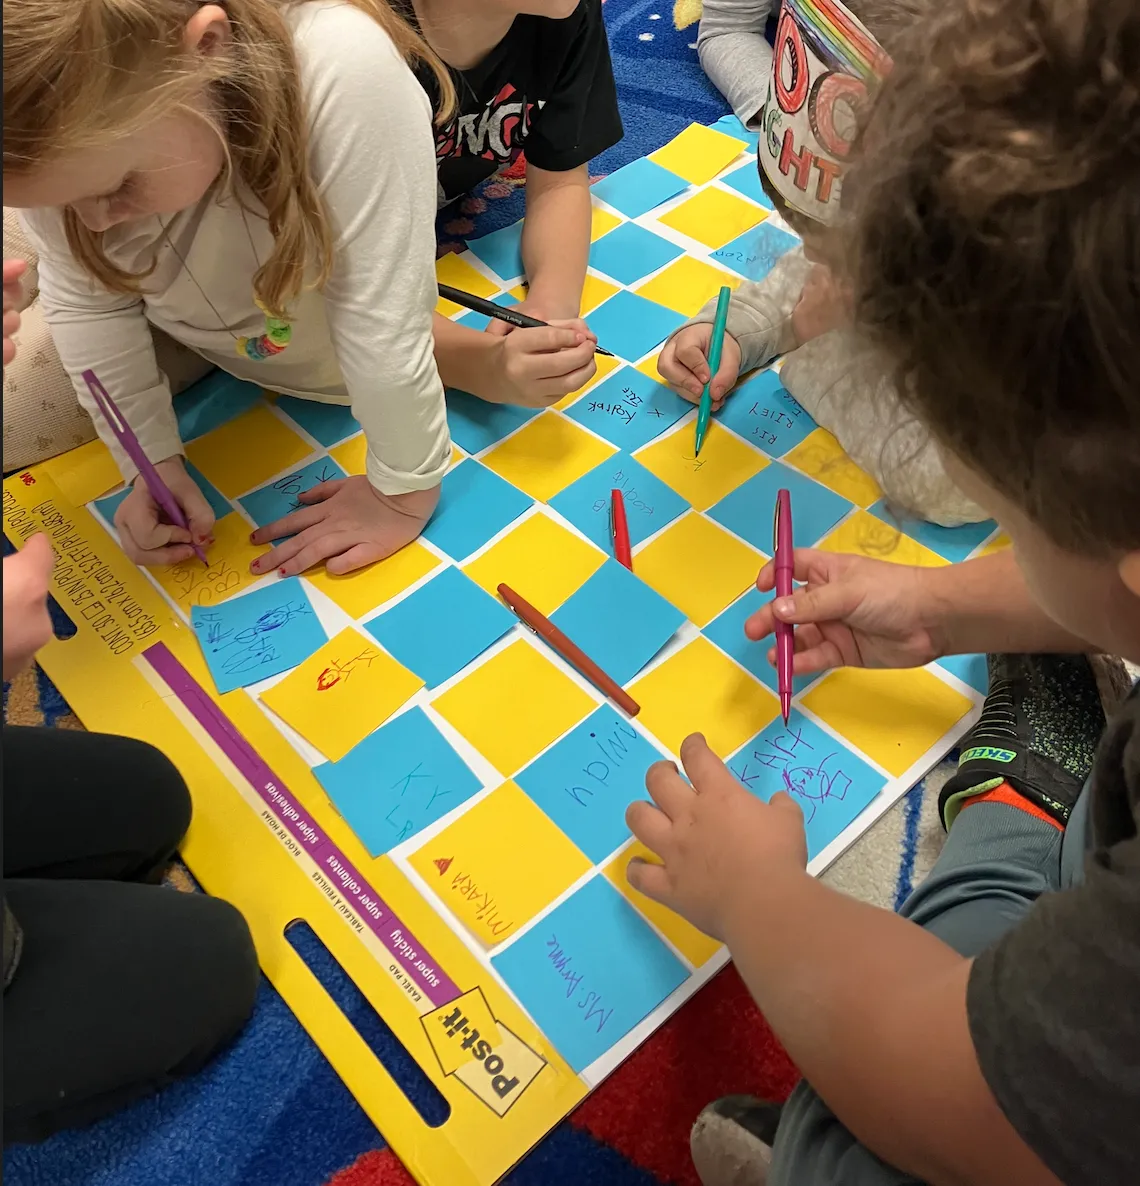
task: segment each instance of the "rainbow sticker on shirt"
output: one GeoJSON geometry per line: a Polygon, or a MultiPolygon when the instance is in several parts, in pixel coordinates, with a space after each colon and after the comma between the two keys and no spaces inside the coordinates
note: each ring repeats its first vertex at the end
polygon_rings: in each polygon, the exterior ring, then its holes
{"type": "Polygon", "coordinates": [[[275,317],[270,314],[261,301],[255,298],[255,303],[265,317],[266,332],[256,338],[243,336],[236,339],[236,349],[239,356],[258,361],[274,356],[284,351],[289,345],[291,338],[291,323],[288,319],[275,317]]]}

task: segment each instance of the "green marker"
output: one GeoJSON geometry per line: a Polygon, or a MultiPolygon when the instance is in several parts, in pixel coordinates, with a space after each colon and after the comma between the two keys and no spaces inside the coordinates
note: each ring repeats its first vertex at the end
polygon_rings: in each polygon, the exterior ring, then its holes
{"type": "Polygon", "coordinates": [[[704,387],[699,406],[695,434],[695,456],[699,457],[708,429],[712,406],[711,383],[719,368],[732,289],[726,286],[721,288],[719,293],[708,358],[710,380],[704,387]]]}

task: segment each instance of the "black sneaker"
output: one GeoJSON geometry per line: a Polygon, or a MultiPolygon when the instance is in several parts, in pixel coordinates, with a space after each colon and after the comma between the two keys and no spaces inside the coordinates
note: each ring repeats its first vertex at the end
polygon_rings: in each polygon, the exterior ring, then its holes
{"type": "Polygon", "coordinates": [[[732,1095],[715,1101],[702,1110],[691,1131],[690,1144],[692,1159],[703,1186],[765,1186],[771,1159],[771,1150],[781,1113],[781,1106],[744,1095],[732,1095]]]}
{"type": "Polygon", "coordinates": [[[962,743],[957,773],[944,786],[939,797],[939,811],[944,827],[948,829],[967,798],[1006,783],[1064,827],[1091,770],[1096,747],[1106,723],[1094,671],[1086,655],[1022,655],[988,655],[989,690],[980,719],[962,743]]]}

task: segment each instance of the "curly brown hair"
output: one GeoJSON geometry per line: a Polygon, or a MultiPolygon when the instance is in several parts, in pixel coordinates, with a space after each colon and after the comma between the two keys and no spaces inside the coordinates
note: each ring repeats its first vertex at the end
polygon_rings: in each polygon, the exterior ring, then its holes
{"type": "Polygon", "coordinates": [[[892,43],[894,64],[865,127],[861,150],[845,181],[845,201],[854,209],[850,263],[859,322],[899,360],[901,396],[943,445],[1023,511],[1063,549],[1099,556],[1140,546],[1140,3],[1125,0],[945,0],[892,43]]]}

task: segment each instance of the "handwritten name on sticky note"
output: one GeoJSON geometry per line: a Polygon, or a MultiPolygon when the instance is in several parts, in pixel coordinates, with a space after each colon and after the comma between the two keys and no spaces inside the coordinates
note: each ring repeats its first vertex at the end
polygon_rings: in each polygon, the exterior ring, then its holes
{"type": "Polygon", "coordinates": [[[196,606],[216,606],[262,578],[261,574],[253,574],[249,566],[255,558],[267,551],[265,547],[252,545],[249,541],[250,527],[245,519],[234,512],[217,521],[214,528],[214,543],[207,548],[207,564],[193,557],[177,564],[157,567],[149,571],[181,609],[187,611],[196,606]]]}
{"type": "Polygon", "coordinates": [[[614,1045],[688,977],[688,972],[628,901],[602,876],[594,876],[491,961],[558,1051],[576,1072],[580,1072],[614,1045]]]}
{"type": "Polygon", "coordinates": [[[219,691],[224,693],[285,671],[303,661],[325,642],[325,634],[299,578],[279,581],[213,608],[193,607],[190,621],[219,691]]]}
{"type": "Polygon", "coordinates": [[[340,632],[280,682],[260,697],[274,712],[331,760],[336,762],[387,719],[424,685],[422,681],[373,641],[351,627],[340,632]]]}

